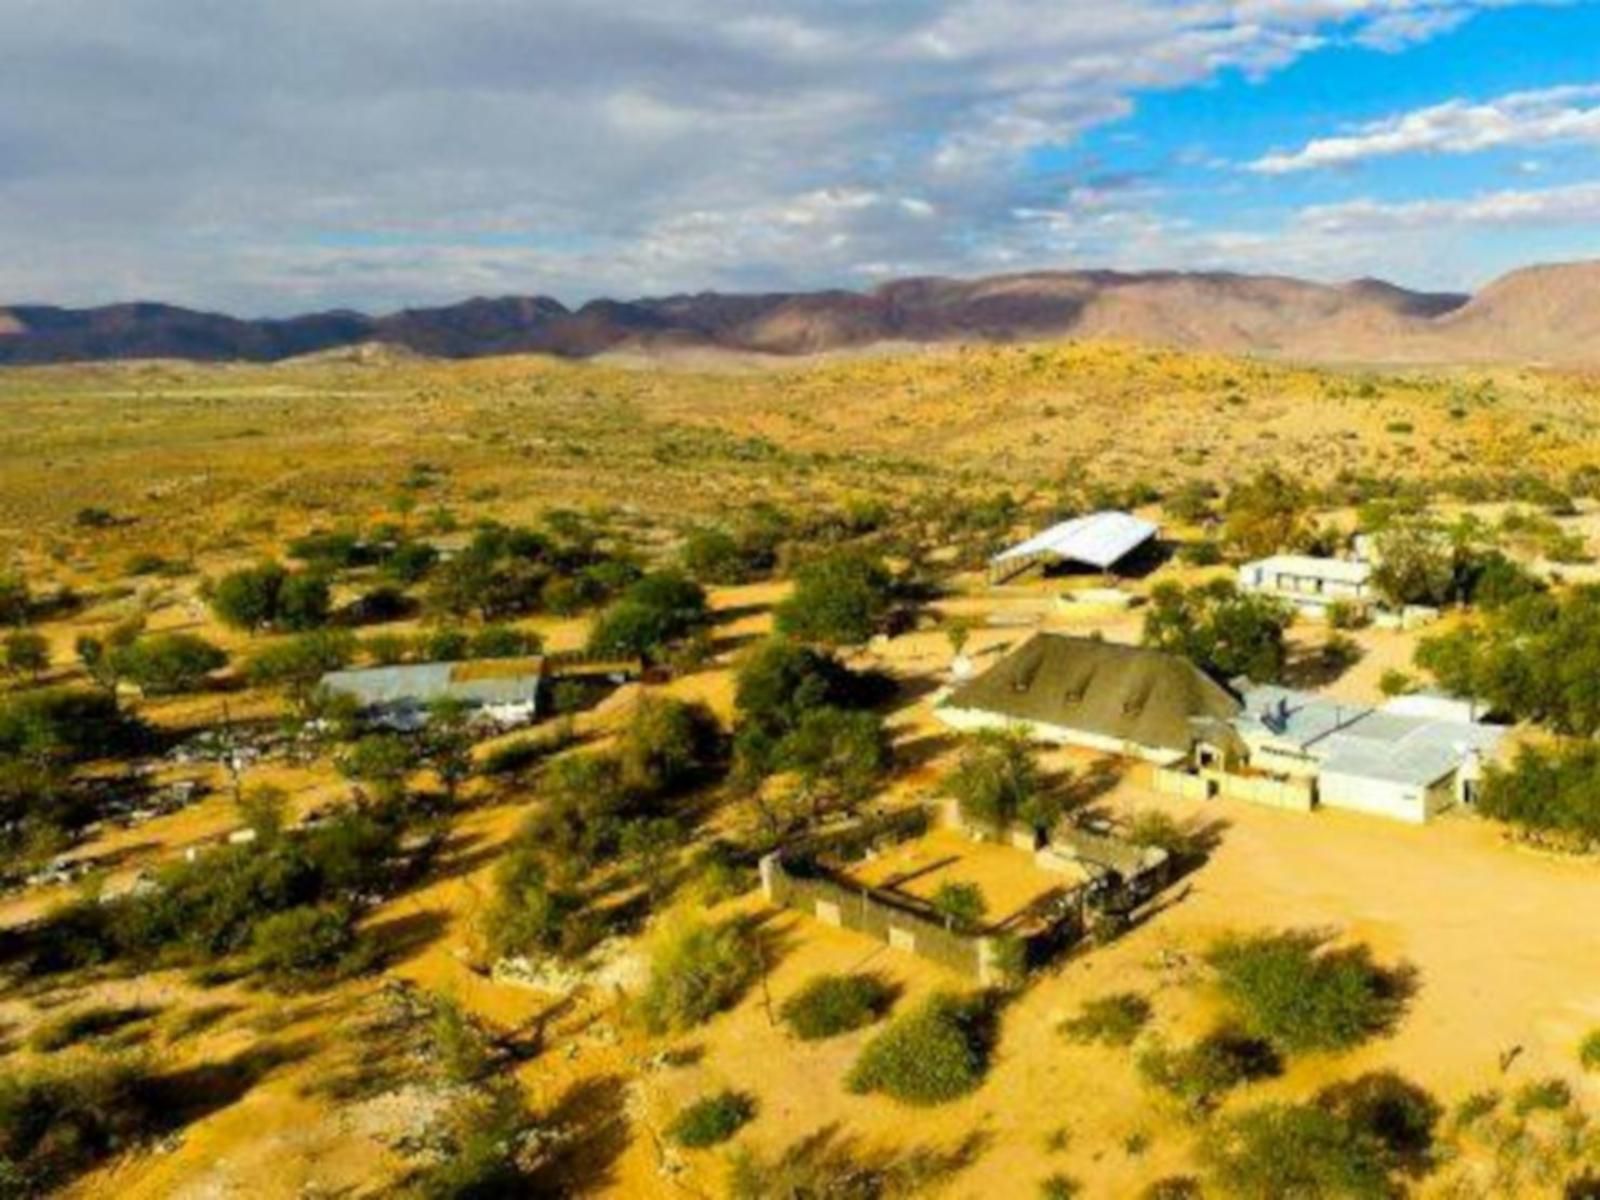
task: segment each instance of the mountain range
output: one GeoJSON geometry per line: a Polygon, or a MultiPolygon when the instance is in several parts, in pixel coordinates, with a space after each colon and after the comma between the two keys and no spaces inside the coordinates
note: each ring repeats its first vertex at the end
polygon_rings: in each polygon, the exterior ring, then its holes
{"type": "Polygon", "coordinates": [[[976,279],[918,278],[887,283],[872,290],[750,294],[705,293],[628,301],[596,300],[575,309],[544,296],[485,298],[376,316],[341,310],[259,321],[147,302],[78,309],[23,305],[0,308],[0,364],[14,365],[152,358],[265,362],[377,343],[443,359],[532,352],[580,359],[609,354],[668,355],[684,351],[796,356],[879,346],[1111,337],[1166,346],[1333,362],[1539,362],[1570,365],[1600,363],[1600,261],[1529,267],[1512,272],[1473,295],[1416,292],[1372,278],[1331,285],[1279,276],[1183,272],[1047,271],[976,279]]]}

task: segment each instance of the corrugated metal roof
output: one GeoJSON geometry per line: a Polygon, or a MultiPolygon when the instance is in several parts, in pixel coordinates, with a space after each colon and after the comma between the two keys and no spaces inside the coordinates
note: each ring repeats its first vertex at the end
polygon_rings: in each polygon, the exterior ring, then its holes
{"type": "Polygon", "coordinates": [[[1003,562],[1040,554],[1052,554],[1061,558],[1106,570],[1156,535],[1159,528],[1153,523],[1125,512],[1103,511],[1060,523],[995,556],[994,562],[1003,562]]]}
{"type": "Polygon", "coordinates": [[[1505,733],[1500,727],[1375,710],[1269,685],[1249,688],[1244,694],[1245,711],[1234,723],[1241,733],[1289,743],[1316,756],[1324,773],[1364,777],[1425,787],[1448,775],[1472,753],[1490,755],[1505,733]]]}
{"type": "Polygon", "coordinates": [[[353,695],[365,707],[422,704],[445,697],[453,697],[479,704],[521,703],[536,699],[543,675],[537,670],[478,678],[461,678],[460,663],[424,663],[335,671],[323,676],[322,683],[332,690],[353,695]]]}

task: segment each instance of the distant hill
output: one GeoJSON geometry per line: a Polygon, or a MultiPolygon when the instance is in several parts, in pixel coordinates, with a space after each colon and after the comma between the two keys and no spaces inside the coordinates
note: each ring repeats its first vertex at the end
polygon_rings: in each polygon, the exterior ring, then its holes
{"type": "Polygon", "coordinates": [[[1413,292],[1373,278],[1332,285],[1281,277],[1225,273],[1073,271],[1038,272],[968,280],[925,278],[895,281],[866,292],[683,295],[627,301],[599,300],[574,309],[543,296],[488,298],[373,317],[343,310],[278,320],[246,320],[159,304],[139,303],[80,310],[21,306],[0,309],[0,365],[139,358],[272,361],[376,342],[424,355],[451,358],[534,352],[577,358],[690,350],[792,356],[863,348],[877,344],[922,344],[1106,337],[1180,347],[1330,361],[1544,361],[1570,364],[1600,362],[1600,263],[1578,263],[1514,271],[1473,296],[1413,292]]]}

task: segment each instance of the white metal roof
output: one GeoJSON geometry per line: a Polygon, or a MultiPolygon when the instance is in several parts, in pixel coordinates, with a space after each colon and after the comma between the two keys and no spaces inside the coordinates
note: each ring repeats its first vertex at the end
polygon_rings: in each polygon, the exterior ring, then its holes
{"type": "Polygon", "coordinates": [[[1245,709],[1234,722],[1242,736],[1290,744],[1317,757],[1324,773],[1363,777],[1426,787],[1449,774],[1473,754],[1490,755],[1506,731],[1500,727],[1371,709],[1270,685],[1247,687],[1243,693],[1245,709]]]}
{"type": "Polygon", "coordinates": [[[994,561],[999,562],[1040,554],[1052,554],[1061,558],[1105,569],[1110,567],[1156,535],[1159,528],[1153,523],[1125,512],[1101,511],[1057,524],[995,556],[994,561]]]}
{"type": "Polygon", "coordinates": [[[1328,580],[1355,585],[1364,584],[1369,581],[1372,571],[1371,563],[1351,560],[1315,557],[1303,555],[1285,554],[1247,563],[1240,569],[1243,574],[1255,572],[1271,575],[1279,574],[1328,580]]]}

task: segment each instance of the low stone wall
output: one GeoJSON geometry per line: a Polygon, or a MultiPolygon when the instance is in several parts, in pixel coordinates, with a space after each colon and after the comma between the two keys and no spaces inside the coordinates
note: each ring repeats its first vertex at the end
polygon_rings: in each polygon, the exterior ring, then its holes
{"type": "Polygon", "coordinates": [[[887,892],[877,889],[847,885],[818,867],[802,872],[789,870],[779,852],[764,856],[760,864],[763,892],[771,903],[807,913],[823,922],[865,934],[893,947],[929,958],[984,985],[1000,982],[1000,939],[958,933],[887,892]]]}

